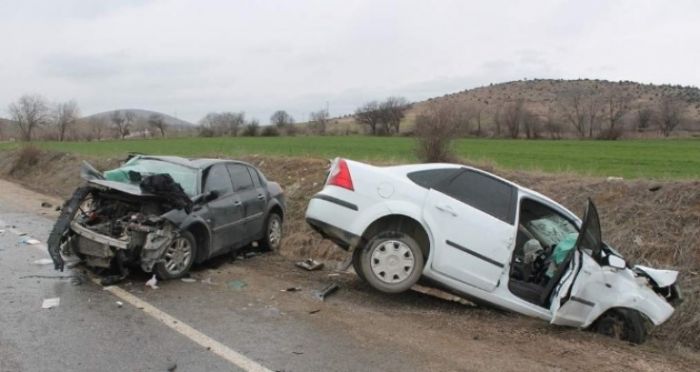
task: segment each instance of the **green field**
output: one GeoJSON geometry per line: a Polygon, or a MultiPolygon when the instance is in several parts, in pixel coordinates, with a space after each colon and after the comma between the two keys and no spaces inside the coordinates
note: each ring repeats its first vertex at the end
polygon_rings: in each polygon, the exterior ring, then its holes
{"type": "MultiPolygon", "coordinates": [[[[636,178],[700,179],[700,139],[597,141],[562,140],[558,141],[536,140],[461,139],[454,142],[455,153],[464,159],[487,162],[506,169],[530,169],[551,172],[571,172],[591,175],[636,178]]],[[[169,154],[193,157],[204,156],[221,156],[234,157],[244,155],[307,156],[329,158],[340,156],[353,159],[383,162],[415,162],[415,140],[411,138],[395,137],[337,136],[315,137],[292,137],[185,138],[89,142],[35,142],[41,148],[98,156],[124,156],[128,151],[152,154],[169,154]]],[[[19,147],[18,143],[1,143],[0,150],[19,147]]]]}

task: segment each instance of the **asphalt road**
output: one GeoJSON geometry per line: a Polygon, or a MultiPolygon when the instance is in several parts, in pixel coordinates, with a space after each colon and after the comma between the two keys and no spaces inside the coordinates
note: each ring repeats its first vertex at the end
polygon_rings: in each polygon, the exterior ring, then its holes
{"type": "Polygon", "coordinates": [[[37,263],[49,257],[43,244],[33,245],[19,243],[26,235],[45,243],[53,218],[20,211],[5,203],[0,206],[0,298],[0,371],[94,371],[98,370],[123,371],[163,371],[176,366],[177,371],[231,371],[246,367],[235,355],[252,360],[258,367],[289,371],[368,370],[398,370],[415,369],[422,364],[417,358],[388,345],[381,347],[363,342],[327,322],[319,322],[310,313],[317,309],[299,309],[286,312],[273,306],[256,291],[218,289],[202,290],[203,284],[176,281],[161,283],[158,290],[147,288],[142,283],[148,278],[143,276],[119,285],[125,292],[154,307],[157,314],[150,314],[88,280],[77,286],[70,276],[77,274],[69,270],[63,273],[54,271],[52,265],[37,263]],[[206,342],[218,342],[234,353],[233,362],[215,353],[206,342]],[[163,313],[174,318],[173,323],[188,326],[198,334],[183,334],[160,318],[163,313]],[[44,310],[41,303],[47,298],[60,298],[59,307],[44,310]]]}

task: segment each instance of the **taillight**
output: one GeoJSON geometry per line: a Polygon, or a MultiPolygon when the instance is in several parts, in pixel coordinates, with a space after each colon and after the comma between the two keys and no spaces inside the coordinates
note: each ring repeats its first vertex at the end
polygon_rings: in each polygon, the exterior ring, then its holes
{"type": "Polygon", "coordinates": [[[340,159],[336,164],[333,170],[331,170],[330,179],[329,177],[328,185],[332,185],[354,191],[354,188],[350,172],[347,164],[344,159],[340,159]]]}

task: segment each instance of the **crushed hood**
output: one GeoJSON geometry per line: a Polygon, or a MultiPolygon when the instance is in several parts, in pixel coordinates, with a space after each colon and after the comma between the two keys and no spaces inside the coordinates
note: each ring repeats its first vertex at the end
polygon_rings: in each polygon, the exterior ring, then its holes
{"type": "Polygon", "coordinates": [[[155,196],[155,195],[148,193],[143,192],[139,186],[137,185],[130,184],[113,181],[96,179],[88,180],[89,185],[99,188],[105,188],[114,190],[122,192],[128,194],[136,196],[145,196],[143,197],[155,196]]]}
{"type": "Polygon", "coordinates": [[[667,270],[655,269],[648,267],[640,265],[636,265],[633,270],[642,272],[647,275],[650,279],[654,281],[658,287],[662,288],[667,287],[675,283],[677,279],[678,275],[678,271],[671,270],[667,270]]]}

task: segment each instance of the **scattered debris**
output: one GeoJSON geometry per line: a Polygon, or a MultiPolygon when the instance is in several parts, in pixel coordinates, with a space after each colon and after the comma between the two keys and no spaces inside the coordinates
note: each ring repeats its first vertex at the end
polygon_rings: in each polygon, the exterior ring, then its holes
{"type": "Polygon", "coordinates": [[[315,314],[321,311],[320,309],[315,309],[308,312],[310,314],[315,314]]]}
{"type": "Polygon", "coordinates": [[[304,353],[305,352],[296,351],[292,351],[292,354],[299,355],[303,355],[304,353]]]}
{"type": "Polygon", "coordinates": [[[116,304],[119,308],[123,307],[123,302],[119,301],[116,301],[116,304]]]}
{"type": "Polygon", "coordinates": [[[167,371],[170,372],[174,372],[177,368],[177,364],[173,362],[174,363],[169,364],[168,368],[167,366],[167,371]]]}
{"type": "Polygon", "coordinates": [[[463,305],[475,307],[475,304],[461,297],[454,295],[442,290],[436,288],[423,286],[416,284],[410,289],[416,292],[424,294],[445,300],[459,303],[463,305]]]}
{"type": "Polygon", "coordinates": [[[60,303],[60,298],[56,297],[58,298],[48,298],[43,300],[42,307],[44,309],[50,309],[56,307],[58,307],[60,303]]]}
{"type": "Polygon", "coordinates": [[[326,297],[332,294],[339,289],[338,285],[334,283],[331,283],[322,289],[313,292],[313,297],[321,301],[324,301],[326,297]]]}
{"type": "Polygon", "coordinates": [[[308,271],[313,271],[321,269],[323,267],[323,263],[321,263],[310,258],[303,261],[296,262],[296,266],[304,269],[308,271]]]}
{"type": "Polygon", "coordinates": [[[328,276],[331,277],[335,277],[340,276],[340,273],[329,273],[328,276]]]}
{"type": "Polygon", "coordinates": [[[662,187],[662,185],[655,185],[651,187],[648,190],[651,192],[655,192],[661,189],[662,187]]]}
{"type": "Polygon", "coordinates": [[[18,244],[22,244],[33,245],[40,244],[40,241],[31,237],[26,235],[26,233],[23,233],[18,241],[18,244]]]}
{"type": "Polygon", "coordinates": [[[212,282],[211,277],[209,277],[203,280],[202,281],[203,284],[214,285],[217,283],[212,282]]]}
{"type": "Polygon", "coordinates": [[[299,287],[290,287],[285,289],[279,290],[282,292],[294,292],[301,291],[301,288],[299,287]]]}
{"type": "Polygon", "coordinates": [[[619,182],[624,180],[624,178],[622,177],[609,176],[608,178],[607,176],[607,182],[619,182]]]}
{"type": "Polygon", "coordinates": [[[157,281],[158,282],[155,274],[154,274],[151,279],[148,280],[145,284],[145,286],[149,287],[155,290],[159,288],[157,285],[157,281]]]}
{"type": "Polygon", "coordinates": [[[46,208],[51,208],[54,206],[51,203],[47,202],[42,202],[41,205],[41,207],[46,208]]]}
{"type": "Polygon", "coordinates": [[[53,264],[53,261],[51,259],[47,258],[41,258],[43,259],[39,259],[33,262],[33,264],[38,265],[48,265],[53,264]]]}
{"type": "Polygon", "coordinates": [[[104,286],[108,286],[116,284],[120,282],[125,279],[127,275],[108,275],[100,279],[100,284],[104,286]]]}
{"type": "Polygon", "coordinates": [[[247,283],[242,280],[233,280],[228,282],[227,281],[227,286],[232,289],[239,290],[243,289],[247,287],[247,283]]]}
{"type": "Polygon", "coordinates": [[[61,206],[56,206],[54,210],[57,211],[61,211],[62,207],[61,209],[61,206]]]}
{"type": "Polygon", "coordinates": [[[196,279],[187,277],[185,278],[184,278],[179,279],[183,282],[189,283],[193,283],[196,282],[196,279]]]}

